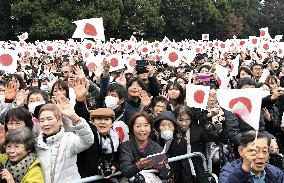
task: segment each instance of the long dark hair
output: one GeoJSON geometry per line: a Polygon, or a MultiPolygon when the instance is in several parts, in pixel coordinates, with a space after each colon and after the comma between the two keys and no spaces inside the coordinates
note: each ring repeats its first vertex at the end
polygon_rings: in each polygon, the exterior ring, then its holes
{"type": "Polygon", "coordinates": [[[175,82],[169,82],[166,87],[166,92],[168,93],[169,90],[173,88],[174,89],[176,89],[180,91],[180,96],[176,99],[175,103],[176,101],[176,104],[183,104],[184,102],[184,94],[183,94],[184,92],[182,87],[179,83],[175,82]]]}

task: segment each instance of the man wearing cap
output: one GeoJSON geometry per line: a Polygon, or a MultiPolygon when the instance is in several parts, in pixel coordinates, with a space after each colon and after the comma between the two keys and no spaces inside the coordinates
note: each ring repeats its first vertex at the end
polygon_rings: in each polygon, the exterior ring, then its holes
{"type": "MultiPolygon", "coordinates": [[[[117,133],[112,129],[113,125],[113,122],[115,118],[115,114],[112,109],[104,108],[97,108],[99,109],[89,111],[90,113],[90,119],[91,119],[89,124],[94,134],[95,139],[94,144],[84,151],[78,154],[78,159],[77,163],[79,172],[82,178],[100,174],[106,178],[109,178],[109,174],[105,175],[105,169],[102,162],[106,162],[109,166],[113,174],[118,168],[118,155],[117,151],[119,144],[119,137],[117,133]]],[[[104,182],[108,182],[105,179],[104,182]]]]}

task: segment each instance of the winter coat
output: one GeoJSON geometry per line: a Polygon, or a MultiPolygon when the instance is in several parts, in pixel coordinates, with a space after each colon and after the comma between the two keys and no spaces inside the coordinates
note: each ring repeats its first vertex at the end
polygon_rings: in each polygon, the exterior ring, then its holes
{"type": "MultiPolygon", "coordinates": [[[[194,178],[192,176],[190,167],[188,159],[184,159],[179,161],[173,162],[169,164],[171,168],[171,174],[172,172],[174,182],[184,182],[189,183],[194,182],[194,178]]],[[[181,138],[179,142],[175,139],[172,142],[167,153],[167,157],[170,158],[178,156],[187,154],[187,142],[185,138],[181,138]]],[[[160,139],[158,143],[162,146],[164,146],[164,140],[160,139]]]]}
{"type": "Polygon", "coordinates": [[[24,176],[20,183],[29,183],[34,182],[38,183],[42,183],[46,182],[44,180],[44,175],[42,170],[40,166],[40,160],[38,159],[36,159],[30,166],[27,173],[24,176]]]}
{"type": "MultiPolygon", "coordinates": [[[[102,158],[102,150],[99,141],[99,136],[97,135],[97,131],[96,127],[92,124],[89,123],[90,128],[91,128],[94,135],[94,142],[89,148],[78,154],[78,159],[77,163],[79,172],[82,178],[88,177],[100,174],[99,169],[98,171],[98,166],[101,162],[102,158]]],[[[117,171],[119,169],[118,162],[118,152],[114,152],[113,154],[105,155],[104,158],[106,161],[107,159],[110,164],[111,162],[111,166],[115,166],[117,171]]]]}
{"type": "MultiPolygon", "coordinates": [[[[238,144],[240,143],[240,137],[242,136],[242,132],[243,133],[254,129],[248,124],[244,121],[236,116],[236,115],[229,111],[224,111],[225,117],[225,129],[231,142],[238,144]]],[[[268,137],[273,138],[273,135],[272,135],[266,131],[265,126],[264,118],[262,114],[260,116],[259,127],[259,131],[265,133],[268,137]]]]}
{"type": "MultiPolygon", "coordinates": [[[[253,183],[252,176],[251,174],[243,171],[242,168],[242,159],[238,159],[234,161],[230,163],[229,163],[222,168],[219,175],[219,183],[253,183]]],[[[284,175],[283,171],[276,167],[272,165],[268,164],[266,164],[265,171],[266,173],[265,178],[265,182],[268,183],[284,183],[284,175]]]]}
{"type": "Polygon", "coordinates": [[[140,171],[136,165],[136,164],[141,158],[145,158],[149,155],[150,155],[162,152],[162,148],[158,143],[148,139],[148,144],[144,152],[140,152],[137,148],[136,143],[130,141],[135,141],[134,137],[133,137],[129,139],[131,140],[125,142],[120,145],[120,151],[119,158],[120,170],[125,177],[130,178],[134,176],[138,173],[140,172],[140,171]]]}
{"type": "Polygon", "coordinates": [[[52,172],[54,172],[54,183],[68,182],[80,179],[80,177],[76,163],[77,161],[77,154],[83,151],[89,147],[94,143],[94,136],[90,127],[86,121],[81,117],[81,123],[77,125],[72,127],[76,133],[70,132],[66,132],[63,128],[55,135],[48,137],[44,143],[43,138],[42,132],[37,139],[36,150],[37,155],[41,161],[41,165],[45,175],[45,182],[50,183],[52,176],[52,172]]]}

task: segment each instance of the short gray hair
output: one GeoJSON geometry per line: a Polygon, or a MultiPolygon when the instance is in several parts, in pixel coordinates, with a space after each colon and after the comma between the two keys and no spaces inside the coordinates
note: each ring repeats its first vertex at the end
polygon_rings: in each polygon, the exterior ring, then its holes
{"type": "Polygon", "coordinates": [[[20,143],[25,145],[25,146],[28,151],[34,152],[35,148],[35,140],[33,132],[28,128],[26,127],[22,128],[9,131],[6,136],[6,140],[5,142],[6,144],[11,143],[20,143]]]}

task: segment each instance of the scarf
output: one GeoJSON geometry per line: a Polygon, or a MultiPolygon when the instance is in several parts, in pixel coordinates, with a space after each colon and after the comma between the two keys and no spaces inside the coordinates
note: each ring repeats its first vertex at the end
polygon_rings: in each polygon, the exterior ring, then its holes
{"type": "MultiPolygon", "coordinates": [[[[190,130],[189,128],[186,132],[187,147],[187,153],[191,153],[191,149],[190,138],[190,130]]],[[[193,163],[191,159],[191,158],[188,159],[190,166],[192,175],[195,176],[196,176],[196,174],[193,163]]]]}
{"type": "Polygon", "coordinates": [[[26,173],[27,173],[29,168],[31,165],[37,158],[37,157],[34,153],[30,153],[23,159],[18,163],[14,165],[11,161],[8,161],[6,165],[6,167],[10,173],[11,173],[13,178],[14,178],[15,182],[21,182],[21,181],[26,173]]]}
{"type": "Polygon", "coordinates": [[[111,128],[107,136],[106,137],[102,137],[99,133],[100,132],[97,132],[99,139],[99,144],[101,145],[102,151],[105,154],[110,154],[116,152],[117,152],[117,151],[119,144],[119,137],[117,133],[111,128]],[[113,148],[112,150],[112,145],[113,143],[113,148]],[[112,140],[112,143],[111,142],[112,140]]]}

